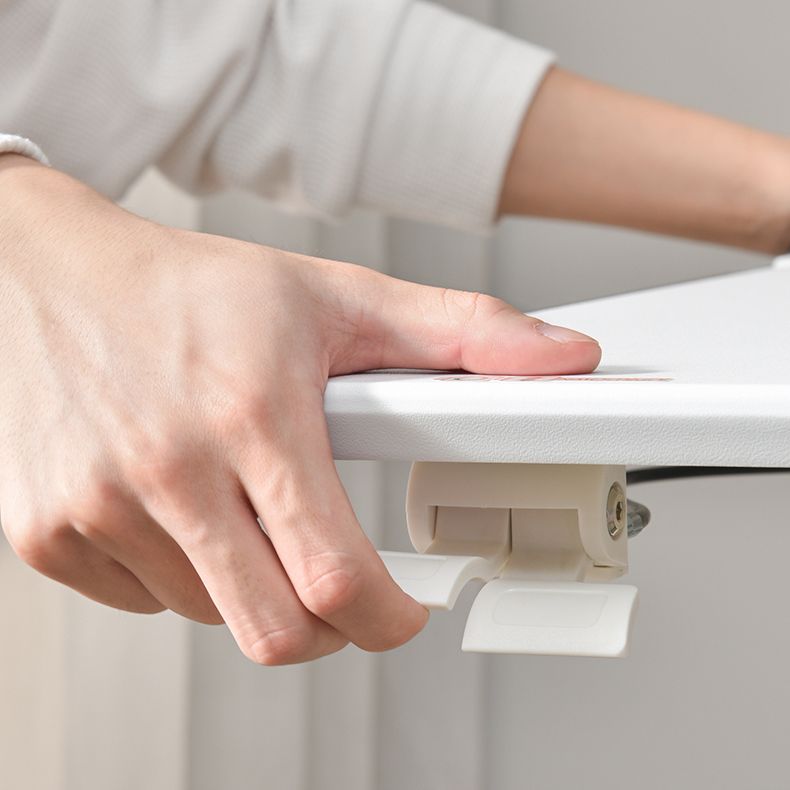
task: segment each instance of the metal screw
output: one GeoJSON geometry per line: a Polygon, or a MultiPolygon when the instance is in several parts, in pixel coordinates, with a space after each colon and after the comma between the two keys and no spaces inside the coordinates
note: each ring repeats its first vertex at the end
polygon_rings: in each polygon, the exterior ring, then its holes
{"type": "Polygon", "coordinates": [[[612,539],[616,539],[624,532],[627,522],[627,509],[625,495],[622,486],[615,481],[610,488],[607,500],[606,516],[607,518],[607,527],[609,534],[612,539]]]}

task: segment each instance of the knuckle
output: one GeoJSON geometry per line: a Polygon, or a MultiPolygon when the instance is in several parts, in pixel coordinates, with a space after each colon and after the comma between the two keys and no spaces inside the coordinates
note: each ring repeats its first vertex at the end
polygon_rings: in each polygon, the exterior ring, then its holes
{"type": "Polygon", "coordinates": [[[137,467],[137,479],[141,481],[146,490],[170,490],[175,489],[182,485],[187,476],[190,465],[184,455],[169,448],[168,449],[140,462],[137,467]]]}
{"type": "Polygon", "coordinates": [[[122,493],[118,484],[99,474],[91,477],[85,484],[75,488],[67,498],[65,508],[71,520],[91,525],[98,525],[111,524],[122,504],[122,493]]]}
{"type": "Polygon", "coordinates": [[[503,312],[513,311],[514,309],[509,303],[499,298],[483,293],[470,293],[469,317],[469,321],[487,321],[503,312]]]}
{"type": "Polygon", "coordinates": [[[307,629],[299,625],[291,625],[280,628],[273,629],[256,638],[248,648],[243,648],[244,654],[255,663],[267,666],[275,666],[295,663],[304,659],[311,642],[307,629]]]}
{"type": "Polygon", "coordinates": [[[251,438],[266,439],[275,435],[277,428],[276,407],[275,398],[271,396],[263,389],[250,389],[235,394],[230,400],[228,407],[224,410],[221,418],[220,431],[222,435],[228,438],[233,442],[248,443],[251,438]]]}
{"type": "Polygon", "coordinates": [[[159,441],[145,443],[145,449],[140,448],[131,453],[126,463],[125,474],[130,483],[144,495],[159,495],[181,490],[188,482],[195,469],[195,458],[186,443],[175,440],[169,440],[163,436],[159,441]]]}
{"type": "Polygon", "coordinates": [[[508,303],[501,299],[486,294],[474,293],[472,296],[474,301],[471,312],[471,319],[488,320],[499,313],[513,309],[508,303]]]}
{"type": "Polygon", "coordinates": [[[296,588],[302,602],[307,609],[318,617],[325,620],[353,606],[360,598],[364,585],[363,578],[358,562],[350,557],[330,553],[313,557],[308,561],[303,584],[296,588]]]}
{"type": "Polygon", "coordinates": [[[64,523],[52,523],[33,514],[18,520],[3,521],[3,527],[9,542],[16,555],[29,566],[46,575],[53,575],[58,564],[59,548],[70,533],[72,528],[64,523]]]}
{"type": "Polygon", "coordinates": [[[200,502],[184,499],[172,498],[168,505],[173,508],[164,522],[174,539],[188,558],[203,556],[210,556],[217,564],[226,567],[235,567],[236,560],[232,546],[218,537],[217,524],[201,512],[200,502]]]}
{"type": "Polygon", "coordinates": [[[495,317],[499,313],[513,309],[505,302],[497,298],[478,292],[455,291],[448,289],[443,289],[443,308],[447,319],[457,328],[455,357],[458,367],[470,369],[475,369],[474,358],[469,357],[469,340],[474,337],[478,328],[495,317]]]}
{"type": "Polygon", "coordinates": [[[486,316],[497,310],[504,303],[494,297],[479,292],[461,291],[450,289],[443,289],[442,295],[445,314],[452,320],[460,320],[466,323],[473,321],[479,316],[486,316]]]}

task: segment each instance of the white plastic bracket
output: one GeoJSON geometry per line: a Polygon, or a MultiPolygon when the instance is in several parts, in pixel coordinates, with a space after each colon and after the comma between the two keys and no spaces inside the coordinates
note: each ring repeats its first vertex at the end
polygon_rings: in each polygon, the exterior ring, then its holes
{"type": "Polygon", "coordinates": [[[418,462],[413,464],[407,494],[407,525],[416,553],[380,552],[393,578],[409,595],[430,608],[451,609],[466,583],[475,578],[487,582],[472,605],[461,646],[464,651],[589,656],[625,656],[638,593],[633,586],[608,584],[627,571],[625,466],[418,462]]]}

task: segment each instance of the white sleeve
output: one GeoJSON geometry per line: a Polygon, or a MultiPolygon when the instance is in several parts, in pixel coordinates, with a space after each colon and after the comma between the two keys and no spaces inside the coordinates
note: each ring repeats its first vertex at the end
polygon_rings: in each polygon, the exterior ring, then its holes
{"type": "Polygon", "coordinates": [[[428,3],[411,0],[203,0],[137,0],[128,3],[103,0],[6,0],[0,7],[0,126],[37,140],[55,166],[73,174],[111,196],[118,198],[144,168],[155,163],[175,182],[196,193],[237,185],[289,207],[324,217],[335,217],[360,204],[393,214],[481,230],[493,223],[504,170],[529,101],[553,59],[550,53],[428,3]]]}
{"type": "Polygon", "coordinates": [[[23,155],[36,160],[44,164],[48,164],[48,160],[41,149],[29,139],[20,136],[0,133],[0,154],[9,153],[13,153],[23,155]]]}

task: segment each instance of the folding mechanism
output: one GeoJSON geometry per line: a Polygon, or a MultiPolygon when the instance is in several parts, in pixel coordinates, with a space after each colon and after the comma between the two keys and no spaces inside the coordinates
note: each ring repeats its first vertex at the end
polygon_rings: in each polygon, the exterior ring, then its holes
{"type": "Polygon", "coordinates": [[[637,599],[636,587],[608,583],[627,571],[625,468],[620,466],[416,462],[412,467],[407,497],[407,525],[416,553],[380,552],[392,576],[406,592],[427,607],[450,610],[466,583],[477,578],[485,582],[470,611],[461,649],[481,652],[592,656],[623,656],[627,651],[629,634],[637,599]]]}

